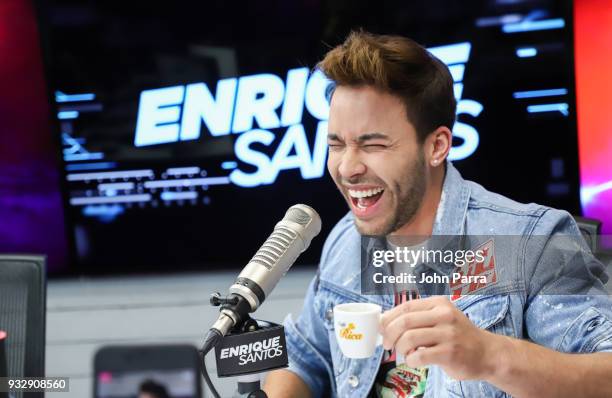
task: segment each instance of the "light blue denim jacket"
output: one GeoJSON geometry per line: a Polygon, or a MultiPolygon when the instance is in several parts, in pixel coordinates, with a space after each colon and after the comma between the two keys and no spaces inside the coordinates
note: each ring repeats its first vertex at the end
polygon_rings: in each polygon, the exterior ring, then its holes
{"type": "MultiPolygon", "coordinates": [[[[577,271],[580,276],[569,284],[569,294],[550,294],[545,293],[556,281],[552,264],[563,260],[546,250],[546,239],[533,239],[561,235],[580,235],[577,226],[568,213],[534,204],[521,204],[486,190],[478,184],[464,180],[451,163],[447,161],[447,172],[433,230],[433,235],[513,235],[522,237],[520,245],[510,250],[495,252],[499,282],[473,295],[466,295],[454,302],[476,326],[495,333],[526,339],[561,352],[586,353],[612,350],[612,302],[603,287],[607,280],[603,266],[590,254],[577,271]]],[[[350,212],[337,223],[325,242],[318,272],[308,288],[302,312],[295,319],[291,314],[284,321],[289,357],[289,368],[305,381],[315,397],[327,396],[366,398],[373,386],[383,353],[381,346],[370,359],[347,359],[339,350],[334,333],[332,308],[342,302],[374,302],[389,310],[394,304],[392,295],[361,295],[360,274],[361,239],[350,212]]],[[[425,397],[507,397],[505,393],[485,381],[457,381],[450,378],[438,366],[430,366],[425,397]]]]}

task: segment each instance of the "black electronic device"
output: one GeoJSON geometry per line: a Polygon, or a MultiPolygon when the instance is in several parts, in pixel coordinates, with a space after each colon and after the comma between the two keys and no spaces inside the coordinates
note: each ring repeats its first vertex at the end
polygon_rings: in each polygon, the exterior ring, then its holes
{"type": "Polygon", "coordinates": [[[104,347],[97,351],[94,361],[94,398],[117,398],[141,396],[184,398],[202,398],[199,364],[199,356],[195,347],[188,345],[137,345],[133,346],[110,346],[104,347]]]}

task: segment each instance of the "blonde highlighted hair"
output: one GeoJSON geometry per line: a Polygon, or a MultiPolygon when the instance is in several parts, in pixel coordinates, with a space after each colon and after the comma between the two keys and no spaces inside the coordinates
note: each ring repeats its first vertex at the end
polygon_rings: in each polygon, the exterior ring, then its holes
{"type": "Polygon", "coordinates": [[[453,80],[446,65],[413,40],[400,36],[376,35],[362,31],[352,31],[345,42],[329,51],[316,66],[337,86],[371,86],[400,98],[405,105],[408,119],[415,127],[419,141],[423,142],[427,135],[440,126],[445,126],[452,130],[455,119],[456,105],[453,89],[453,80]]]}

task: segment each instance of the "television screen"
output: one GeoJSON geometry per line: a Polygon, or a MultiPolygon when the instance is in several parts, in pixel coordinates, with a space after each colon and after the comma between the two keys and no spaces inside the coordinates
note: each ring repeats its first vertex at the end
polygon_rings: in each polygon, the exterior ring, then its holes
{"type": "Polygon", "coordinates": [[[571,2],[546,0],[508,1],[504,0],[407,2],[383,1],[202,2],[94,1],[49,0],[41,3],[49,83],[55,99],[62,151],[65,204],[73,249],[75,272],[86,273],[237,267],[246,263],[292,204],[305,203],[316,209],[324,220],[322,233],[298,262],[316,264],[326,234],[348,209],[326,172],[326,131],[329,106],[325,94],[328,80],[313,68],[329,48],[341,43],[352,29],[362,28],[373,33],[404,35],[418,41],[449,66],[458,103],[451,158],[465,177],[519,201],[540,203],[579,213],[578,163],[573,73],[572,15],[571,2]]]}

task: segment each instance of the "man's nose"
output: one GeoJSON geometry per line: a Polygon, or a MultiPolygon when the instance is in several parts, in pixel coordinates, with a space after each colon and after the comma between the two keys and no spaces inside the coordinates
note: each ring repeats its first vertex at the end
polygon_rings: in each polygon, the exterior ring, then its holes
{"type": "Polygon", "coordinates": [[[338,170],[339,173],[343,179],[349,179],[365,174],[366,170],[366,167],[356,150],[352,149],[348,149],[343,153],[341,160],[338,170]]]}

